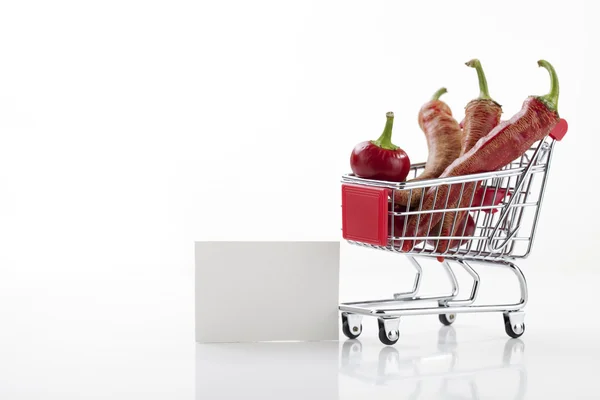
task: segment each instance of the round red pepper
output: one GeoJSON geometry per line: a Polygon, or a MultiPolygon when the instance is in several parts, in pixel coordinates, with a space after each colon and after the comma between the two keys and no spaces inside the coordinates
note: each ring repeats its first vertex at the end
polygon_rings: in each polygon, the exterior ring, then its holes
{"type": "Polygon", "coordinates": [[[405,181],[410,169],[410,159],[405,151],[391,142],[392,131],[394,116],[393,111],[386,114],[387,121],[383,132],[377,140],[371,140],[362,142],[356,145],[351,153],[350,162],[351,168],[354,174],[361,178],[386,181],[400,182],[405,181]]]}

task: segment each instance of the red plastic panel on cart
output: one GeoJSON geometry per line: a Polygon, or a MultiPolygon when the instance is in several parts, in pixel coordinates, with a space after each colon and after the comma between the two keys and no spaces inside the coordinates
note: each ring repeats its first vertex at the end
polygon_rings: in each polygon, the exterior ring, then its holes
{"type": "Polygon", "coordinates": [[[342,230],[344,239],[377,245],[385,246],[387,244],[388,230],[388,189],[384,188],[376,188],[353,185],[342,185],[342,230]]]}
{"type": "Polygon", "coordinates": [[[564,119],[560,119],[559,121],[550,133],[550,137],[560,142],[565,135],[568,129],[568,125],[566,120],[564,119]]]}

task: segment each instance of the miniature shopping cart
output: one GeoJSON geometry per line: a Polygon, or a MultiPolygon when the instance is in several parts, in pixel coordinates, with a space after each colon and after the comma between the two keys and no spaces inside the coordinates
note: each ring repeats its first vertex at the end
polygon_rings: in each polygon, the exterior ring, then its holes
{"type": "MultiPolygon", "coordinates": [[[[409,181],[399,183],[362,179],[351,174],[342,176],[342,224],[343,238],[354,245],[406,255],[417,272],[412,291],[405,293],[397,293],[390,299],[340,303],[343,333],[352,340],[362,333],[362,316],[378,317],[379,338],[383,344],[394,345],[399,339],[399,321],[401,316],[437,314],[441,323],[448,326],[455,321],[457,313],[476,312],[502,312],[506,334],[514,338],[521,336],[525,329],[523,309],[528,299],[526,279],[514,260],[527,257],[531,252],[555,143],[563,137],[567,130],[567,122],[563,118],[545,139],[536,143],[519,158],[498,171],[447,178],[409,181]],[[518,279],[521,298],[517,303],[475,305],[480,279],[472,264],[503,267],[512,271],[518,279]],[[415,206],[408,205],[399,209],[395,203],[395,191],[407,191],[409,199],[417,189],[435,191],[435,195],[449,192],[460,187],[461,199],[460,206],[430,209],[423,208],[423,199],[415,206]],[[416,258],[437,258],[448,275],[451,286],[450,293],[437,296],[419,296],[423,269],[416,258]],[[448,215],[454,216],[451,236],[436,236],[435,229],[428,229],[428,236],[407,236],[407,216],[415,215],[418,219],[427,213],[443,213],[442,218],[448,215]],[[469,298],[458,299],[459,287],[451,263],[463,268],[474,280],[469,298]],[[455,226],[459,213],[469,213],[476,230],[470,235],[466,234],[466,223],[455,226]],[[440,240],[451,240],[454,246],[441,251],[440,240]],[[402,248],[406,241],[413,244],[409,251],[402,248]],[[425,306],[426,302],[432,302],[433,306],[425,306]]],[[[423,171],[425,163],[411,165],[410,177],[416,177],[423,171]]]]}

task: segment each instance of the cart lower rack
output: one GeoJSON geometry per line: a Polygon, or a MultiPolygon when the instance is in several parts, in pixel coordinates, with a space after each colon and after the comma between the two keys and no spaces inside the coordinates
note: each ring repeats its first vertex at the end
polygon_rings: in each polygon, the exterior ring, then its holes
{"type": "MultiPolygon", "coordinates": [[[[396,183],[364,179],[349,174],[342,177],[342,190],[343,238],[354,245],[405,255],[417,272],[411,292],[394,294],[390,299],[358,301],[340,304],[343,333],[352,340],[362,333],[362,316],[378,317],[379,337],[382,343],[392,345],[398,341],[400,316],[437,314],[441,323],[448,326],[454,322],[458,313],[477,312],[502,312],[506,333],[515,339],[525,332],[524,309],[528,299],[527,284],[523,273],[515,263],[517,259],[528,257],[531,253],[555,143],[565,134],[566,121],[562,120],[552,133],[510,164],[498,171],[454,177],[396,183]],[[520,299],[514,303],[474,305],[478,293],[480,278],[473,265],[496,266],[510,270],[516,275],[520,289],[520,299]],[[437,258],[448,275],[450,286],[448,293],[436,296],[419,296],[423,271],[418,258],[437,258]],[[460,188],[461,200],[457,207],[448,207],[448,199],[444,208],[427,209],[421,204],[401,206],[395,203],[396,192],[405,191],[409,200],[419,191],[434,190],[435,196],[444,196],[454,188],[460,188]],[[441,223],[432,227],[430,218],[426,236],[409,234],[407,221],[410,216],[417,216],[417,227],[422,216],[429,213],[441,213],[441,220],[450,221],[452,236],[441,236],[441,223]],[[459,286],[452,266],[464,269],[473,279],[471,294],[467,299],[457,299],[459,286]]],[[[424,163],[411,165],[411,176],[418,176],[425,167],[424,163]]]]}

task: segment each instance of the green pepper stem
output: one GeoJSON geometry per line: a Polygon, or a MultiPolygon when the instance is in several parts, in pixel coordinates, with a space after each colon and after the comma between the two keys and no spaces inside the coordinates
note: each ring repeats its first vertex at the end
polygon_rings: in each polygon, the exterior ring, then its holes
{"type": "Polygon", "coordinates": [[[394,116],[394,112],[386,112],[386,123],[383,132],[380,137],[376,140],[372,141],[373,144],[384,149],[391,150],[395,150],[399,148],[391,142],[392,131],[394,116]]]}
{"type": "Polygon", "coordinates": [[[481,64],[478,59],[473,59],[465,63],[468,66],[476,69],[478,77],[480,92],[479,99],[487,99],[491,100],[488,89],[487,81],[481,64]]]}
{"type": "Polygon", "coordinates": [[[443,94],[447,93],[447,89],[445,87],[441,87],[443,88],[438,89],[434,94],[431,99],[432,101],[439,100],[439,99],[443,94]]]}
{"type": "Polygon", "coordinates": [[[548,61],[544,60],[538,60],[538,66],[545,68],[549,73],[551,79],[551,83],[550,92],[543,96],[538,96],[538,98],[544,102],[548,107],[550,109],[558,113],[559,84],[558,77],[554,68],[548,61]]]}

